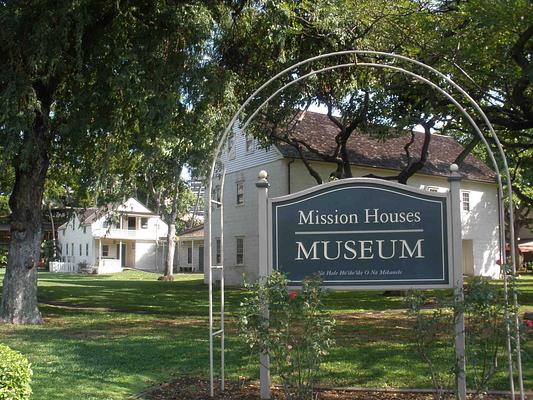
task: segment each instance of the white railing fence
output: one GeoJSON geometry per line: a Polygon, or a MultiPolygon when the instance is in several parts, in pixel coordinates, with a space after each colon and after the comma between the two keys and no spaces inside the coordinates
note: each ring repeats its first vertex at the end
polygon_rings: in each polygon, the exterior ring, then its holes
{"type": "Polygon", "coordinates": [[[49,264],[49,268],[50,272],[60,272],[75,273],[79,272],[79,269],[73,257],[63,257],[63,261],[50,261],[49,264]]]}

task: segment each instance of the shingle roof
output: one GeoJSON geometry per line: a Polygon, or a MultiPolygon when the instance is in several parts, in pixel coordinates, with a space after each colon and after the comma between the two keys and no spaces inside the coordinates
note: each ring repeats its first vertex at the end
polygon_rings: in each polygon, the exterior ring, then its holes
{"type": "Polygon", "coordinates": [[[83,224],[90,224],[100,217],[99,208],[95,207],[91,207],[83,210],[82,211],[78,217],[83,224]]]}
{"type": "Polygon", "coordinates": [[[200,224],[189,228],[184,229],[177,234],[180,236],[185,235],[205,229],[204,228],[204,224],[200,224]]]}
{"type": "MultiPolygon", "coordinates": [[[[405,144],[411,140],[411,134],[404,134],[385,140],[360,132],[354,132],[348,141],[349,158],[353,165],[398,170],[402,169],[406,163],[405,144]]],[[[337,126],[326,115],[307,111],[303,117],[290,134],[295,138],[303,140],[314,148],[325,154],[332,154],[336,146],[335,137],[338,132],[337,126]]],[[[433,134],[431,138],[427,163],[419,173],[442,176],[449,176],[449,167],[464,148],[451,137],[433,134]]],[[[495,173],[486,164],[469,154],[459,169],[461,174],[465,179],[488,182],[495,182],[495,173]]],[[[293,146],[284,143],[280,143],[276,145],[284,157],[299,158],[299,154],[293,146]]],[[[411,155],[415,158],[419,156],[424,137],[424,133],[415,133],[415,143],[410,147],[411,155]]],[[[308,160],[322,160],[319,156],[305,150],[304,155],[308,160]]]]}

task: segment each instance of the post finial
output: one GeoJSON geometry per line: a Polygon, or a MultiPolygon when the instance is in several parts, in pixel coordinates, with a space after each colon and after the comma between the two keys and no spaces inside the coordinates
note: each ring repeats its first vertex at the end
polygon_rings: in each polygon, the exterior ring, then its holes
{"type": "Polygon", "coordinates": [[[256,187],[261,188],[268,188],[269,186],[268,179],[267,181],[268,175],[268,174],[265,170],[261,170],[258,174],[258,180],[256,183],[256,187]]]}
{"type": "Polygon", "coordinates": [[[449,169],[451,173],[449,177],[448,176],[448,181],[460,181],[462,178],[460,173],[459,172],[459,166],[456,164],[454,163],[450,165],[449,169]]]}

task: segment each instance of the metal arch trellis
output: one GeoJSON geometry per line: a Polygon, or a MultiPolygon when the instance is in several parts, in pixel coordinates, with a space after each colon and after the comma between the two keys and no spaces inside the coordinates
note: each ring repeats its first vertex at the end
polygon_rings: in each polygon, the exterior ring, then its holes
{"type": "MultiPolygon", "coordinates": [[[[477,103],[469,94],[450,78],[439,71],[425,64],[407,57],[395,54],[368,50],[346,50],[312,57],[297,63],[280,72],[268,80],[251,94],[236,112],[223,132],[218,144],[211,166],[207,197],[208,202],[207,241],[208,276],[209,292],[209,344],[210,366],[210,396],[214,396],[214,375],[213,342],[214,337],[220,335],[221,341],[221,390],[224,390],[224,342],[225,338],[224,325],[224,289],[223,248],[223,201],[225,166],[222,174],[220,188],[220,202],[212,199],[212,183],[215,172],[216,165],[229,133],[249,103],[273,82],[297,68],[315,61],[343,55],[364,55],[388,58],[403,61],[423,68],[449,84],[462,95],[481,117],[488,129],[494,141],[503,164],[509,199],[508,211],[511,221],[513,217],[513,204],[510,174],[504,151],[498,138],[488,118],[477,103]],[[217,204],[220,209],[220,251],[221,265],[213,265],[212,252],[212,204],[217,204]],[[213,298],[212,288],[213,284],[213,270],[220,270],[221,301],[220,318],[221,328],[214,331],[213,298]]],[[[497,175],[499,201],[500,233],[500,244],[501,259],[505,260],[505,233],[503,221],[503,188],[500,171],[492,150],[477,124],[463,106],[447,91],[432,81],[416,73],[394,65],[384,63],[372,63],[360,62],[356,61],[352,63],[338,64],[320,69],[301,76],[287,83],[277,90],[260,105],[254,111],[243,125],[243,131],[261,109],[273,98],[287,88],[298,82],[311,76],[338,68],[357,67],[387,68],[410,76],[430,86],[442,94],[456,106],[467,119],[485,146],[497,175]]],[[[515,327],[519,389],[522,400],[524,397],[518,317],[515,311],[515,327]]],[[[514,380],[512,366],[512,353],[509,324],[507,326],[507,341],[509,364],[509,374],[511,392],[514,399],[514,380]]],[[[516,260],[515,235],[513,224],[509,224],[509,233],[511,245],[511,253],[512,275],[516,276],[516,260]]],[[[508,293],[506,271],[504,267],[504,286],[506,297],[508,293]]],[[[513,289],[513,304],[517,305],[517,294],[513,289]]]]}

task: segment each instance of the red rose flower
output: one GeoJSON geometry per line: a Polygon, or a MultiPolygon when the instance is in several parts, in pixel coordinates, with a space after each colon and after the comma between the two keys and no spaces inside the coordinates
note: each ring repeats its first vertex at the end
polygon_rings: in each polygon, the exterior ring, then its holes
{"type": "Polygon", "coordinates": [[[295,291],[291,291],[289,292],[289,296],[291,299],[295,299],[297,296],[297,292],[295,291]]]}

